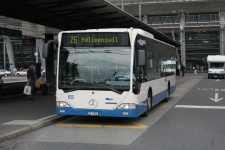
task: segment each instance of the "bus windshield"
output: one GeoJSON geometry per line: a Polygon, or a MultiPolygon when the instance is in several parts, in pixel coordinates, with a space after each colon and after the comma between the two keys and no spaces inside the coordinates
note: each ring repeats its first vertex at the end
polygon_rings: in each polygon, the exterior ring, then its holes
{"type": "Polygon", "coordinates": [[[59,64],[59,70],[58,85],[59,89],[63,89],[64,91],[87,90],[104,90],[113,91],[118,93],[122,93],[124,91],[128,91],[130,88],[130,75],[126,76],[119,75],[120,72],[126,70],[127,72],[130,68],[131,48],[129,47],[92,47],[61,47],[60,51],[59,64]]]}

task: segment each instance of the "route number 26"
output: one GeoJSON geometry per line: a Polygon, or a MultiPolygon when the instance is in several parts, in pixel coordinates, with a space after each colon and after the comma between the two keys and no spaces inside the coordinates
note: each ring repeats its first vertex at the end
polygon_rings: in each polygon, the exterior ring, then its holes
{"type": "Polygon", "coordinates": [[[76,44],[77,42],[77,36],[70,36],[70,43],[72,44],[76,44]]]}

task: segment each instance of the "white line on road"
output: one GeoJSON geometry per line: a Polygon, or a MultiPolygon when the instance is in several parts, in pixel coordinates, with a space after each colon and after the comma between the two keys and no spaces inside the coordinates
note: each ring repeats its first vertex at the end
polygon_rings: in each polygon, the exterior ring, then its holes
{"type": "Polygon", "coordinates": [[[225,109],[225,106],[206,106],[192,105],[176,105],[175,108],[190,108],[203,109],[225,109]]]}

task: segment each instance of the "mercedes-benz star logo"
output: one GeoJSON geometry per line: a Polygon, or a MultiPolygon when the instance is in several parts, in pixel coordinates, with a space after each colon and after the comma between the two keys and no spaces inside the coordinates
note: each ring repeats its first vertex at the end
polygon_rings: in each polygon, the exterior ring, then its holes
{"type": "Polygon", "coordinates": [[[96,108],[98,104],[96,100],[92,99],[89,101],[89,106],[93,108],[96,108]]]}

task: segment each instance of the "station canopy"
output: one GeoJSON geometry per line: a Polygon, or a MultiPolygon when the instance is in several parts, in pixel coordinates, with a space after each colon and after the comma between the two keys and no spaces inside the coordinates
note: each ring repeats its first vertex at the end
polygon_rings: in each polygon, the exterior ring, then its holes
{"type": "Polygon", "coordinates": [[[148,25],[139,20],[133,16],[121,10],[121,9],[105,0],[21,0],[2,0],[0,8],[0,15],[21,20],[46,26],[62,30],[75,30],[107,28],[130,28],[130,27],[142,29],[153,34],[156,39],[163,41],[179,48],[180,44],[167,36],[154,29],[148,25]]]}

